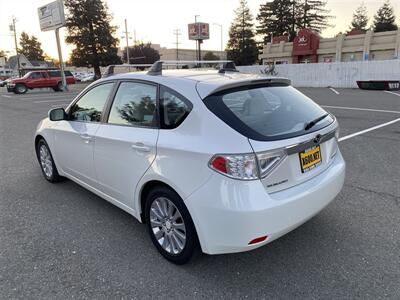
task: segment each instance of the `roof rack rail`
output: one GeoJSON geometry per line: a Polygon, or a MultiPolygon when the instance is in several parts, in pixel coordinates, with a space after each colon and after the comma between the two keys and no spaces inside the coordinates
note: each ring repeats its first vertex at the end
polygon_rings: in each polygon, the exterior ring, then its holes
{"type": "Polygon", "coordinates": [[[118,65],[111,65],[107,66],[105,70],[102,75],[103,79],[104,77],[108,77],[115,74],[132,72],[135,71],[139,70],[142,71],[147,68],[149,68],[153,66],[153,64],[120,64],[118,65]],[[116,68],[121,69],[119,70],[123,72],[116,72],[116,68]]]}
{"type": "Polygon", "coordinates": [[[155,76],[159,75],[162,75],[162,72],[163,66],[176,66],[178,69],[178,66],[187,66],[192,65],[198,68],[201,64],[212,65],[219,65],[219,73],[232,72],[238,72],[233,61],[227,60],[216,60],[196,61],[192,61],[186,60],[188,61],[165,60],[166,61],[159,60],[154,63],[146,74],[155,76]]]}

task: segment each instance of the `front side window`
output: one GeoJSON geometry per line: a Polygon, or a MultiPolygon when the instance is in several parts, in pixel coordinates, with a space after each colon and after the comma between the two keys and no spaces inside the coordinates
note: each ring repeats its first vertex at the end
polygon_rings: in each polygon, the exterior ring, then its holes
{"type": "Polygon", "coordinates": [[[136,82],[122,82],[119,87],[113,102],[110,112],[108,123],[122,125],[128,125],[152,127],[157,126],[156,102],[157,96],[157,86],[136,82]]]}
{"type": "Polygon", "coordinates": [[[169,129],[175,128],[181,124],[190,112],[192,108],[192,103],[176,92],[166,87],[161,86],[160,91],[160,100],[161,114],[162,128],[169,129]]]}
{"type": "Polygon", "coordinates": [[[257,140],[275,140],[293,137],[309,133],[320,129],[330,124],[334,119],[329,115],[310,129],[306,126],[309,122],[326,114],[326,111],[319,106],[306,96],[290,86],[280,86],[261,85],[257,86],[247,86],[223,91],[205,98],[204,102],[210,110],[231,127],[247,137],[257,140]]]}
{"type": "Polygon", "coordinates": [[[101,122],[101,116],[106,102],[112,90],[114,83],[111,82],[100,85],[93,88],[85,94],[71,107],[70,114],[70,120],[72,121],[101,122]]]}

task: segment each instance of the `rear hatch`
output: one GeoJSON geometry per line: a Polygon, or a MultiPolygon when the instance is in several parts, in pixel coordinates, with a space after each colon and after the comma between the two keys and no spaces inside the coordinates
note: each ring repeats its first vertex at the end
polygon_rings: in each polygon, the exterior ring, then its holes
{"type": "Polygon", "coordinates": [[[257,156],[261,181],[268,192],[274,192],[294,186],[313,178],[328,168],[337,152],[337,143],[335,135],[338,126],[334,117],[328,113],[306,96],[283,81],[238,86],[233,88],[220,90],[204,99],[204,103],[210,110],[231,127],[248,138],[249,142],[257,156]]]}

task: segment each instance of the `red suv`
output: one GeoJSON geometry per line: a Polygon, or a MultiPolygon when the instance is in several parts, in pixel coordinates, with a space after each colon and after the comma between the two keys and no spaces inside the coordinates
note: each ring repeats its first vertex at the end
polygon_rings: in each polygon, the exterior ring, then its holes
{"type": "MultiPolygon", "coordinates": [[[[26,93],[28,89],[41,88],[52,88],[56,91],[62,91],[63,87],[61,77],[61,71],[57,70],[52,71],[33,71],[29,72],[21,78],[17,78],[12,80],[7,84],[7,88],[8,92],[13,92],[17,94],[22,94],[26,93]]],[[[70,71],[64,71],[65,73],[67,84],[75,84],[75,79],[70,71]]]]}

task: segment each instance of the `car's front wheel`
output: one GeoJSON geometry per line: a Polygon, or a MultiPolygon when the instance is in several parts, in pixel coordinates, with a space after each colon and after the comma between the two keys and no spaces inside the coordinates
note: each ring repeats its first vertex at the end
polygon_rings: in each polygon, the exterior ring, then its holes
{"type": "Polygon", "coordinates": [[[37,143],[37,147],[36,151],[39,162],[44,176],[48,181],[53,183],[61,181],[64,178],[59,175],[59,174],[54,162],[52,155],[48,146],[45,140],[43,139],[42,139],[37,143]]]}
{"type": "Polygon", "coordinates": [[[14,88],[14,92],[17,94],[23,94],[27,92],[28,88],[23,84],[17,84],[14,88]]]}
{"type": "Polygon", "coordinates": [[[147,197],[145,209],[145,220],[153,243],[160,253],[168,260],[176,264],[184,264],[189,261],[198,248],[197,235],[193,222],[189,213],[181,198],[173,191],[166,187],[159,187],[152,190],[147,197]]]}

